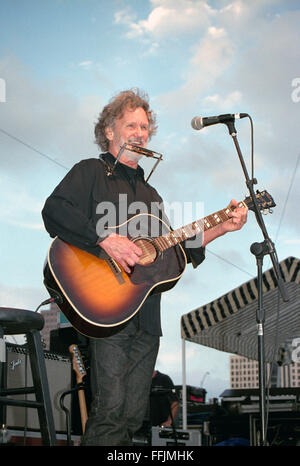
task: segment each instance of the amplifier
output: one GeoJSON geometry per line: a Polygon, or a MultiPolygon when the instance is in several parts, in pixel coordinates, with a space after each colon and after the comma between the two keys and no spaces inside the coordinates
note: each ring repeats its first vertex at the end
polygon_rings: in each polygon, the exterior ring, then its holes
{"type": "Polygon", "coordinates": [[[183,430],[177,429],[174,434],[173,428],[152,427],[152,446],[201,446],[201,434],[200,430],[183,430]]]}
{"type": "MultiPolygon", "coordinates": [[[[186,388],[186,398],[187,402],[200,403],[205,403],[206,395],[207,392],[204,388],[191,386],[187,385],[186,388]]],[[[183,389],[182,385],[176,385],[175,388],[177,395],[178,396],[181,401],[183,397],[183,389]]]]}
{"type": "MultiPolygon", "coordinates": [[[[56,432],[66,432],[66,415],[60,406],[60,398],[63,393],[71,389],[72,373],[72,366],[69,358],[56,354],[44,351],[47,374],[55,427],[56,432]]],[[[18,388],[26,386],[33,386],[29,356],[25,347],[21,346],[13,346],[7,345],[7,371],[6,375],[7,383],[7,388],[18,388]]],[[[24,427],[31,430],[39,430],[40,428],[37,409],[13,406],[6,406],[6,424],[8,428],[19,428],[24,429],[24,427]]],[[[64,399],[64,406],[71,411],[71,396],[67,395],[64,399]]],[[[25,395],[29,399],[35,400],[35,394],[23,395],[14,395],[13,397],[23,399],[25,395]]]]}

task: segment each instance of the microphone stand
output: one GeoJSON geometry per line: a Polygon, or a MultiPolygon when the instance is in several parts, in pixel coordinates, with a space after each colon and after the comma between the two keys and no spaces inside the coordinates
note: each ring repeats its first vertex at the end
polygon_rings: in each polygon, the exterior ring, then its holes
{"type": "Polygon", "coordinates": [[[261,432],[259,445],[264,447],[266,439],[266,396],[265,359],[264,336],[264,332],[265,312],[263,306],[263,257],[268,254],[271,259],[276,277],[279,290],[281,294],[282,298],[286,303],[289,300],[284,281],[280,273],[279,265],[277,255],[274,244],[269,237],[261,212],[259,208],[253,186],[258,183],[255,178],[250,179],[237,138],[237,133],[234,125],[234,121],[229,121],[225,123],[233,140],[244,174],[247,186],[254,205],[254,210],[258,225],[263,233],[264,241],[260,243],[253,243],[250,248],[251,253],[256,256],[257,270],[258,302],[258,307],[256,315],[257,326],[258,348],[259,374],[259,394],[260,416],[261,432]]]}

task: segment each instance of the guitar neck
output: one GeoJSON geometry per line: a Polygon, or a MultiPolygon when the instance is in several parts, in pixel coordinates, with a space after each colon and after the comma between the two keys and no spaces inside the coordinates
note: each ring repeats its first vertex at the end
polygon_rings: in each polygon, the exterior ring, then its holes
{"type": "Polygon", "coordinates": [[[83,387],[82,389],[79,389],[78,394],[80,410],[81,419],[83,435],[85,432],[85,426],[88,418],[87,411],[85,395],[83,387]]]}
{"type": "MultiPolygon", "coordinates": [[[[155,238],[156,245],[161,252],[180,243],[193,237],[198,234],[208,230],[228,220],[230,212],[236,208],[230,206],[205,217],[199,220],[197,220],[185,226],[169,232],[159,237],[155,238]]],[[[238,207],[246,207],[247,205],[246,201],[241,201],[238,205],[238,207]]]]}

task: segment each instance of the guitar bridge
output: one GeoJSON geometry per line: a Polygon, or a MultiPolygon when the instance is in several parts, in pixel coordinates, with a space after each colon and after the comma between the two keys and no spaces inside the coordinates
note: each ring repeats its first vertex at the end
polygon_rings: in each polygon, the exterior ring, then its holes
{"type": "Polygon", "coordinates": [[[110,257],[106,259],[106,261],[116,278],[119,283],[120,284],[126,283],[122,275],[122,271],[121,269],[115,260],[110,257]]]}

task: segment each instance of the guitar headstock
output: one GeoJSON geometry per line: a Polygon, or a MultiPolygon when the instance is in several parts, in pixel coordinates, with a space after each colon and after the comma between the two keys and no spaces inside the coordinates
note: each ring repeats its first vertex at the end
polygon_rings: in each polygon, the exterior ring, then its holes
{"type": "MultiPolygon", "coordinates": [[[[276,204],[273,199],[271,195],[266,191],[257,191],[255,195],[259,209],[261,210],[265,210],[267,211],[276,206],[276,204]]],[[[248,196],[249,197],[246,197],[244,201],[248,208],[250,210],[254,211],[254,203],[252,197],[248,196]]]]}
{"type": "Polygon", "coordinates": [[[73,370],[75,371],[76,375],[77,383],[82,383],[83,379],[83,378],[86,374],[86,370],[84,365],[80,351],[77,345],[73,344],[69,346],[69,350],[72,355],[72,360],[73,370]]]}

